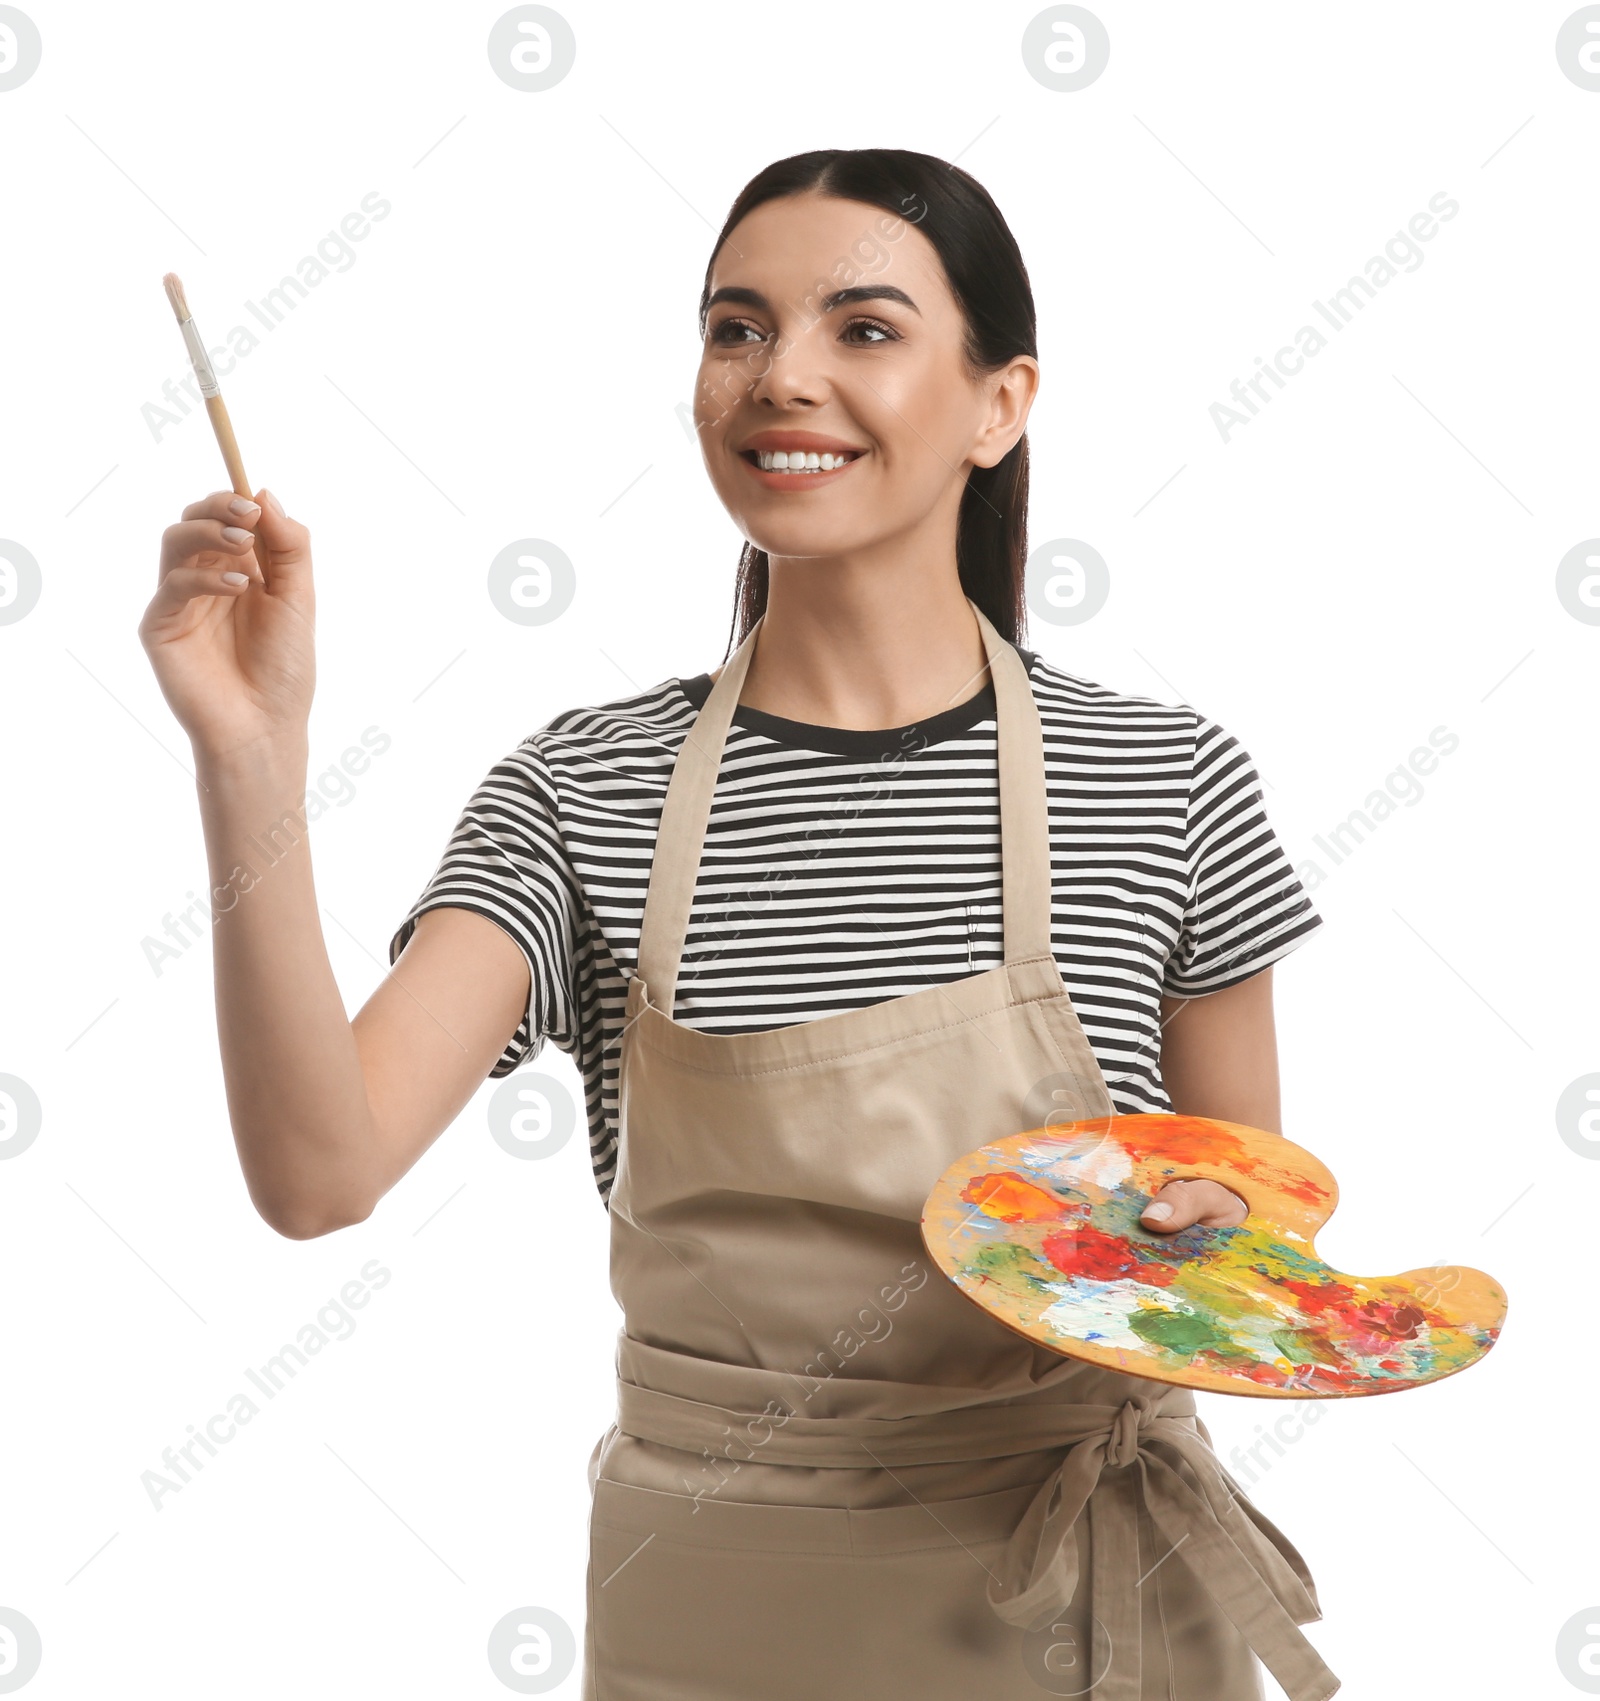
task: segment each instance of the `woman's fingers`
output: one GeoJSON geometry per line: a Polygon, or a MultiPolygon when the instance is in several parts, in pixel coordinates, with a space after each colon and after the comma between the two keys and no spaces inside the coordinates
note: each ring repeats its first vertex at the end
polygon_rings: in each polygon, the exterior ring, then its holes
{"type": "Polygon", "coordinates": [[[256,493],[261,512],[254,523],[257,542],[256,553],[269,575],[269,588],[276,592],[292,590],[309,600],[311,595],[311,557],[309,528],[285,514],[281,504],[269,489],[263,488],[256,493]]]}
{"type": "Polygon", "coordinates": [[[1242,1222],[1248,1214],[1248,1206],[1242,1198],[1219,1182],[1197,1179],[1170,1182],[1160,1189],[1140,1217],[1140,1225],[1153,1233],[1173,1233],[1198,1223],[1208,1227],[1230,1227],[1242,1222]]]}
{"type": "Polygon", "coordinates": [[[247,590],[252,582],[247,563],[232,565],[220,561],[215,567],[205,569],[194,567],[175,570],[164,577],[146,612],[146,625],[152,629],[161,619],[181,609],[194,598],[202,596],[237,596],[247,590]]]}
{"type": "Polygon", "coordinates": [[[214,492],[184,509],[182,520],[168,527],[162,535],[157,593],[150,606],[149,615],[171,614],[198,595],[236,595],[252,584],[280,594],[293,590],[309,597],[310,535],[308,528],[285,515],[273,493],[263,488],[255,500],[227,491],[214,492]],[[243,582],[228,575],[243,573],[243,582]]]}
{"type": "Polygon", "coordinates": [[[163,531],[158,572],[163,585],[171,575],[196,569],[241,570],[258,583],[262,580],[254,559],[255,528],[262,510],[260,504],[229,492],[216,492],[185,509],[183,519],[163,531]]]}
{"type": "Polygon", "coordinates": [[[199,518],[219,519],[225,523],[236,520],[249,524],[259,510],[259,500],[248,496],[240,496],[229,490],[217,490],[186,506],[181,514],[184,521],[199,518]]]}

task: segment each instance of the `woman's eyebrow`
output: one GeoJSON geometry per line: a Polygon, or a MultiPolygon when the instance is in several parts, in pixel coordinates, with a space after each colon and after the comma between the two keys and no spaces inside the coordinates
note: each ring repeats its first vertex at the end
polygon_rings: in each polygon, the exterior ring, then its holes
{"type": "MultiPolygon", "coordinates": [[[[906,292],[892,285],[880,283],[847,287],[820,297],[819,305],[825,314],[840,306],[873,300],[895,301],[920,314],[916,304],[906,292]]],[[[725,286],[713,292],[706,303],[707,310],[721,302],[731,302],[765,311],[771,311],[771,304],[760,291],[741,286],[725,286]]]]}

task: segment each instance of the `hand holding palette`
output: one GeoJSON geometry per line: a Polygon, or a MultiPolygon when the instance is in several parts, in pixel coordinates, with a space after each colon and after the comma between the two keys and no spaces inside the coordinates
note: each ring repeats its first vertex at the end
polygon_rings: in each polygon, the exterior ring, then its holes
{"type": "Polygon", "coordinates": [[[966,1155],[946,1171],[928,1195],[922,1218],[922,1236],[937,1265],[969,1298],[1033,1341],[1063,1354],[1153,1380],[1226,1393],[1289,1398],[1354,1396],[1394,1391],[1441,1379],[1474,1363],[1494,1345],[1506,1313],[1506,1295],[1491,1277],[1470,1267],[1442,1266],[1371,1279],[1341,1274],[1318,1258],[1312,1236],[1331,1216],[1339,1195],[1333,1177],[1313,1155],[1279,1135],[1233,1123],[1188,1115],[1116,1115],[1010,1135],[966,1155]],[[1153,1234],[1137,1220],[1156,1193],[1171,1180],[1216,1179],[1246,1200],[1251,1214],[1236,1226],[1153,1234]]]}

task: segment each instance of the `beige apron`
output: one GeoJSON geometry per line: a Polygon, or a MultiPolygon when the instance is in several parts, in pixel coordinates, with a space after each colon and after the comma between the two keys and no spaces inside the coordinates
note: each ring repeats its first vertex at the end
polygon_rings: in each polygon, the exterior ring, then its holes
{"type": "MultiPolygon", "coordinates": [[[[712,1035],[672,1021],[674,991],[723,745],[761,626],[758,622],[718,677],[677,759],[664,804],[620,1049],[620,1163],[610,1201],[612,1288],[626,1320],[617,1340],[618,1415],[593,1452],[584,1701],[1035,1701],[1056,1694],[1110,1701],[1258,1701],[1261,1658],[1294,1701],[1322,1701],[1340,1686],[1297,1626],[1321,1617],[1305,1562],[1219,1465],[1190,1391],[1098,1368],[1036,1347],[973,1304],[931,1263],[919,1234],[922,1205],[937,1176],[962,1153],[1040,1122],[1026,1105],[1057,1082],[1052,1122],[1110,1114],[1114,1108],[1053,956],[1047,795],[1041,723],[1021,658],[974,605],[997,699],[1005,961],[1002,966],[846,1013],[740,1036],[712,1035]]],[[[736,894],[738,914],[760,905],[761,891],[736,894]]]]}

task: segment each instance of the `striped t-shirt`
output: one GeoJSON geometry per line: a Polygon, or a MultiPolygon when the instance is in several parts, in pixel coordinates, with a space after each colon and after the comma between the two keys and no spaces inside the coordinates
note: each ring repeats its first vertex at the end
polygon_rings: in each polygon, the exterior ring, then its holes
{"type": "MultiPolygon", "coordinates": [[[[808,725],[737,705],[717,781],[672,1012],[679,1023],[723,1035],[758,1031],[848,1011],[997,966],[1003,961],[995,688],[989,684],[967,701],[908,727],[866,732],[808,725]]],[[[1045,743],[1053,869],[1052,942],[1061,973],[1119,1113],[1170,1111],[1159,1067],[1159,997],[1205,994],[1238,983],[1293,949],[1322,923],[1268,823],[1253,762],[1234,738],[1194,709],[1116,693],[1019,648],[1039,710],[1045,743]]],[[[713,682],[702,672],[599,705],[562,711],[493,766],[462,811],[432,877],[390,942],[392,965],[424,910],[445,906],[470,908],[500,924],[522,948],[532,972],[528,1009],[489,1077],[499,1078],[538,1056],[547,1037],[575,1059],[583,1078],[595,1181],[607,1203],[616,1168],[618,1046],[662,803],[675,758],[713,682]]]]}

